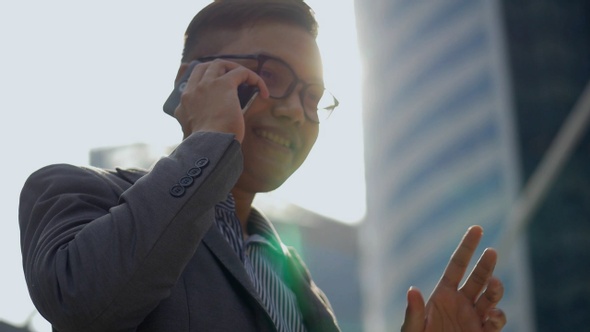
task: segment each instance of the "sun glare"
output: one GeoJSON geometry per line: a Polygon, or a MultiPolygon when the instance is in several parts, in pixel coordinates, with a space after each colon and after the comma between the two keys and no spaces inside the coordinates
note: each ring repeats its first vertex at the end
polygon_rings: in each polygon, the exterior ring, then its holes
{"type": "Polygon", "coordinates": [[[295,204],[322,215],[345,223],[352,224],[360,222],[364,216],[366,207],[365,198],[364,161],[361,104],[361,68],[357,41],[353,0],[343,0],[338,3],[338,14],[334,15],[334,3],[320,0],[310,0],[306,2],[314,9],[320,26],[318,41],[324,60],[324,78],[327,88],[339,99],[340,104],[326,123],[321,124],[319,137],[316,145],[303,165],[282,187],[272,193],[261,195],[257,198],[257,204],[276,207],[280,211],[280,205],[295,204]]]}

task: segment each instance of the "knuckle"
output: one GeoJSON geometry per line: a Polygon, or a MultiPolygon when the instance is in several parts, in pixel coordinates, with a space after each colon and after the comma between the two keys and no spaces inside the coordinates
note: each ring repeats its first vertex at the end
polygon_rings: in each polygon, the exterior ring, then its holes
{"type": "Polygon", "coordinates": [[[485,290],[485,295],[489,302],[496,303],[500,301],[503,296],[503,288],[489,287],[485,290]]]}
{"type": "Polygon", "coordinates": [[[483,285],[487,284],[488,280],[487,273],[486,273],[482,271],[473,271],[475,272],[471,275],[471,279],[475,284],[479,285],[483,285]]]}
{"type": "Polygon", "coordinates": [[[468,266],[468,261],[462,258],[457,255],[453,255],[453,256],[451,259],[451,263],[456,266],[462,269],[466,269],[468,266]]]}

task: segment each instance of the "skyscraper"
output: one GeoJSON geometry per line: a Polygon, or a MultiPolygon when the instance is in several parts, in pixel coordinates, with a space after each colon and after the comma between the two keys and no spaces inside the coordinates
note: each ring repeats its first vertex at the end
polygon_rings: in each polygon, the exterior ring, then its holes
{"type": "MultiPolygon", "coordinates": [[[[405,308],[405,293],[411,285],[417,286],[428,296],[445,267],[449,257],[467,227],[474,224],[482,225],[486,233],[478,255],[484,247],[496,245],[520,186],[519,164],[514,127],[510,83],[507,70],[502,18],[498,2],[481,0],[429,1],[403,1],[365,0],[356,2],[359,42],[364,63],[364,111],[367,194],[367,218],[361,228],[361,260],[365,331],[389,331],[401,325],[405,308]]],[[[508,257],[501,257],[505,263],[499,273],[506,287],[502,308],[509,314],[509,324],[504,331],[532,331],[527,257],[521,241],[508,257]]]]}
{"type": "Polygon", "coordinates": [[[537,177],[540,166],[555,162],[552,152],[570,150],[561,161],[562,165],[548,186],[545,195],[531,214],[526,232],[529,239],[529,246],[536,325],[536,331],[542,332],[557,331],[587,331],[590,324],[590,224],[590,138],[588,132],[588,121],[577,120],[577,114],[588,114],[590,106],[578,108],[578,101],[583,100],[584,90],[588,95],[590,75],[590,2],[583,0],[560,1],[554,0],[535,0],[511,1],[502,1],[502,14],[504,18],[514,101],[523,183],[528,183],[537,177]],[[557,137],[577,137],[570,146],[554,144],[561,141],[557,137]],[[572,118],[581,129],[578,135],[569,125],[572,118]]]}

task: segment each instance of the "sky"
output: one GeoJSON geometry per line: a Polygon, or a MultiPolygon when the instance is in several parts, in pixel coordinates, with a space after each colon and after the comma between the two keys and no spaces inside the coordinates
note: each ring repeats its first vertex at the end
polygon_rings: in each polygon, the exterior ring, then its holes
{"type": "MultiPolygon", "coordinates": [[[[121,1],[109,0],[90,2],[67,0],[22,0],[0,2],[0,100],[2,111],[0,126],[0,141],[2,152],[0,198],[5,217],[0,226],[1,261],[3,281],[0,285],[0,320],[19,326],[35,311],[27,292],[22,271],[17,213],[19,192],[28,175],[40,167],[53,163],[88,164],[89,149],[147,143],[158,149],[176,144],[181,138],[180,128],[175,120],[162,112],[161,106],[172,88],[182,48],[182,35],[191,18],[207,1],[121,1]]],[[[306,163],[277,191],[258,197],[256,204],[270,208],[294,204],[344,223],[356,224],[362,221],[365,211],[365,197],[362,134],[361,97],[361,70],[356,37],[353,0],[340,0],[336,10],[332,1],[308,0],[320,23],[319,45],[323,55],[326,87],[342,102],[329,120],[321,125],[320,136],[306,163]]],[[[37,315],[33,317],[34,330],[49,331],[47,323],[37,315]]]]}

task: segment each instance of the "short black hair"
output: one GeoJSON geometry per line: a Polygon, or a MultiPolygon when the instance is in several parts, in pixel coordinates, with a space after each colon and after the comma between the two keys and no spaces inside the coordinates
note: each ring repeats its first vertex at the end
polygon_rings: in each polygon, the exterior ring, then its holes
{"type": "Polygon", "coordinates": [[[207,33],[219,30],[237,30],[263,22],[275,22],[291,24],[302,28],[308,32],[315,38],[318,33],[318,25],[313,11],[303,0],[216,0],[201,10],[192,20],[188,26],[184,38],[184,47],[182,55],[182,61],[187,62],[193,59],[197,50],[197,45],[207,33]]]}

